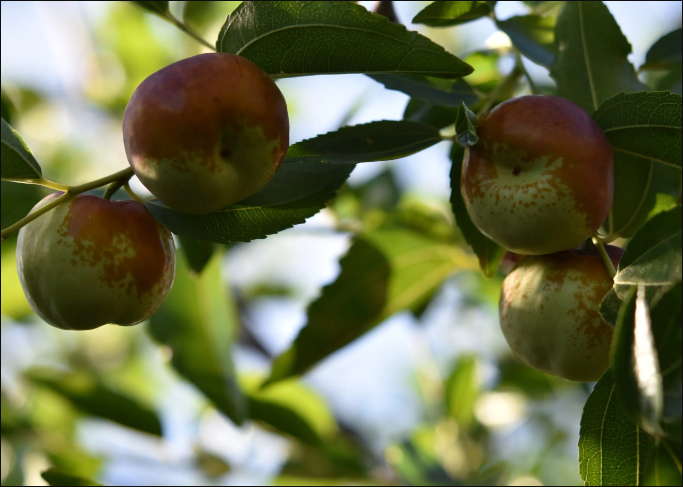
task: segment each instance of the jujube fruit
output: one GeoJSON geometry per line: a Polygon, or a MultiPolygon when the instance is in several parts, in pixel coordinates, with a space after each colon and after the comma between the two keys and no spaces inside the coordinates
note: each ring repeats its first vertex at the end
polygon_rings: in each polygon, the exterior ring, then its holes
{"type": "Polygon", "coordinates": [[[579,245],[599,228],[608,215],[613,200],[613,152],[608,140],[596,122],[578,105],[559,97],[536,95],[520,97],[501,103],[480,120],[477,127],[478,142],[466,150],[461,177],[461,192],[469,215],[479,230],[501,246],[516,253],[536,255],[552,253],[573,248],[579,245]]]}
{"type": "Polygon", "coordinates": [[[154,196],[173,209],[184,213],[203,214],[218,211],[259,191],[275,174],[287,151],[289,143],[289,122],[285,99],[276,85],[262,69],[241,56],[223,53],[207,53],[182,60],[153,73],[138,86],[126,107],[123,124],[124,144],[128,160],[135,174],[154,196]]]}
{"type": "MultiPolygon", "coordinates": [[[[501,329],[514,355],[524,363],[541,371],[573,381],[597,381],[610,365],[610,349],[613,330],[600,316],[599,309],[602,299],[611,288],[613,283],[600,257],[571,250],[548,255],[523,257],[504,281],[501,291],[499,309],[501,329]]],[[[615,266],[623,251],[616,247],[606,247],[615,266]]]]}
{"type": "MultiPolygon", "coordinates": [[[[127,326],[136,324],[150,317],[163,302],[173,282],[175,263],[175,249],[171,233],[156,221],[143,204],[133,201],[111,201],[92,195],[79,195],[25,225],[18,233],[17,260],[18,274],[24,291],[33,310],[48,323],[61,329],[84,330],[93,329],[109,323],[127,326]]],[[[61,193],[54,193],[41,200],[32,212],[58,197],[61,193]]]]}

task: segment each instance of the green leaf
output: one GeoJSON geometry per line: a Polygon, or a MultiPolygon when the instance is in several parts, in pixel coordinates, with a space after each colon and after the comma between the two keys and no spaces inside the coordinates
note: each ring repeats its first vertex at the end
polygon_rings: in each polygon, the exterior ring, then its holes
{"type": "Polygon", "coordinates": [[[439,131],[423,123],[404,121],[379,121],[366,124],[347,127],[343,127],[337,131],[325,134],[293,144],[287,152],[286,159],[287,163],[300,162],[342,164],[349,164],[396,159],[416,153],[442,141],[439,131]]]}
{"type": "Polygon", "coordinates": [[[8,95],[3,86],[0,90],[0,112],[1,118],[9,124],[13,124],[13,118],[17,112],[17,108],[12,100],[8,95]]]}
{"type": "Polygon", "coordinates": [[[477,367],[478,363],[475,356],[462,356],[457,361],[445,385],[446,389],[445,394],[446,406],[448,415],[457,421],[459,426],[466,429],[472,426],[474,419],[474,407],[480,391],[480,385],[477,367]]]}
{"type": "Polygon", "coordinates": [[[579,468],[581,477],[586,485],[593,486],[604,485],[629,486],[642,485],[639,476],[653,443],[652,439],[639,428],[637,424],[624,409],[617,397],[613,375],[611,370],[603,375],[586,402],[581,420],[579,445],[579,468]]]}
{"type": "Polygon", "coordinates": [[[390,22],[383,16],[371,13],[353,2],[334,1],[322,2],[261,2],[245,1],[227,18],[217,41],[217,51],[241,55],[258,65],[271,76],[284,77],[324,74],[360,73],[387,74],[417,74],[446,78],[459,78],[473,72],[470,66],[420,34],[406,30],[404,26],[390,22]]]}
{"type": "Polygon", "coordinates": [[[645,63],[640,69],[681,69],[683,44],[682,35],[682,29],[678,28],[662,37],[652,45],[646,56],[645,63]]]}
{"type": "Polygon", "coordinates": [[[417,24],[424,24],[433,27],[445,27],[457,25],[488,16],[491,11],[491,7],[487,2],[479,1],[435,1],[426,7],[421,11],[412,19],[412,23],[417,24]]]}
{"type": "Polygon", "coordinates": [[[216,245],[211,242],[196,240],[183,236],[178,237],[181,249],[186,259],[189,267],[192,273],[196,275],[200,274],[204,268],[208,264],[216,249],[216,245]]]}
{"type": "Polygon", "coordinates": [[[674,486],[681,485],[682,482],[680,458],[668,443],[663,442],[651,449],[643,471],[642,480],[642,485],[651,486],[674,486]]]}
{"type": "Polygon", "coordinates": [[[631,51],[631,47],[607,7],[601,2],[565,2],[558,17],[555,34],[559,51],[551,70],[551,75],[557,83],[557,95],[568,99],[578,104],[589,113],[593,113],[602,102],[622,91],[629,92],[643,91],[647,89],[637,78],[633,67],[627,58],[631,51]]]}
{"type": "Polygon", "coordinates": [[[682,396],[683,383],[681,352],[683,348],[683,334],[682,327],[683,317],[681,297],[682,293],[682,284],[678,283],[661,297],[650,313],[660,369],[662,374],[664,390],[664,426],[667,431],[671,430],[676,434],[676,438],[680,443],[681,437],[682,396]]]}
{"type": "Polygon", "coordinates": [[[64,374],[48,370],[37,369],[27,372],[26,377],[34,383],[52,390],[66,399],[78,409],[87,414],[110,420],[127,427],[158,436],[162,434],[160,420],[154,411],[138,403],[134,399],[114,391],[105,385],[94,375],[85,371],[81,371],[64,374]]]}
{"type": "Polygon", "coordinates": [[[471,262],[461,250],[412,232],[397,228],[385,227],[355,238],[349,252],[340,260],[341,272],[336,281],[323,289],[322,294],[308,309],[308,323],[300,332],[290,349],[275,359],[268,383],[304,373],[321,360],[350,343],[396,312],[405,309],[412,309],[422,304],[450,273],[460,268],[472,268],[471,262]]]}
{"type": "Polygon", "coordinates": [[[38,179],[42,177],[42,170],[28,147],[19,134],[2,118],[1,139],[2,148],[1,153],[2,162],[1,169],[1,175],[2,179],[38,179]]]}
{"type": "Polygon", "coordinates": [[[463,79],[452,80],[416,75],[369,75],[369,77],[382,84],[388,89],[402,92],[414,99],[420,100],[444,107],[457,107],[462,103],[470,105],[476,103],[478,99],[470,86],[463,79]]]}
{"type": "Polygon", "coordinates": [[[662,418],[663,398],[662,380],[644,287],[638,286],[636,295],[636,287],[632,288],[623,303],[618,316],[615,329],[616,343],[612,370],[615,376],[616,387],[623,406],[648,434],[661,436],[660,422],[662,418]]]}
{"type": "Polygon", "coordinates": [[[525,15],[527,16],[515,16],[503,21],[497,21],[496,23],[499,28],[508,35],[513,45],[525,56],[532,61],[547,68],[552,66],[556,54],[555,37],[555,27],[557,18],[553,16],[525,15]]]}
{"type": "Polygon", "coordinates": [[[68,474],[54,467],[41,472],[41,477],[51,486],[98,486],[102,485],[91,480],[68,474]]]}
{"type": "Polygon", "coordinates": [[[615,167],[615,179],[614,202],[606,226],[610,237],[631,237],[647,218],[657,201],[657,193],[678,193],[682,155],[682,111],[681,96],[667,92],[642,92],[638,93],[621,93],[605,101],[592,116],[605,133],[614,151],[615,167]]]}
{"type": "Polygon", "coordinates": [[[268,235],[276,233],[300,223],[319,212],[347,179],[354,166],[350,164],[343,165],[284,163],[273,179],[259,192],[244,200],[221,211],[205,215],[192,215],[176,212],[157,201],[146,203],[147,209],[164,225],[175,234],[203,241],[228,244],[237,241],[247,242],[254,239],[264,238],[268,235]]]}
{"type": "Polygon", "coordinates": [[[183,258],[178,258],[174,284],[165,302],[149,321],[149,330],[156,341],[169,347],[172,352],[171,363],[179,374],[194,384],[221,411],[239,425],[246,418],[246,402],[236,381],[231,353],[238,327],[237,313],[221,273],[221,255],[216,254],[198,278],[190,278],[188,268],[183,258]]]}
{"type": "Polygon", "coordinates": [[[618,284],[628,284],[663,285],[681,282],[683,246],[681,224],[682,215],[680,205],[673,209],[657,214],[652,219],[645,223],[632,239],[620,262],[619,271],[613,280],[618,284]]]}
{"type": "Polygon", "coordinates": [[[469,217],[466,207],[462,198],[460,189],[461,183],[462,163],[464,155],[464,150],[459,144],[454,144],[451,153],[452,166],[450,175],[451,187],[451,196],[450,201],[457,225],[462,233],[466,241],[470,245],[477,256],[479,261],[479,266],[486,277],[492,277],[495,273],[501,260],[502,260],[505,250],[480,232],[469,217]]]}
{"type": "Polygon", "coordinates": [[[166,17],[170,15],[169,8],[169,1],[133,1],[133,3],[144,9],[161,16],[166,17]]]}
{"type": "Polygon", "coordinates": [[[476,129],[477,124],[477,120],[476,116],[463,102],[459,108],[456,116],[455,125],[456,137],[458,144],[464,148],[475,145],[479,140],[476,129]]]}
{"type": "Polygon", "coordinates": [[[423,123],[431,126],[438,130],[442,129],[450,125],[454,124],[458,109],[449,107],[442,107],[415,99],[411,99],[406,106],[403,115],[404,120],[423,123]]]}

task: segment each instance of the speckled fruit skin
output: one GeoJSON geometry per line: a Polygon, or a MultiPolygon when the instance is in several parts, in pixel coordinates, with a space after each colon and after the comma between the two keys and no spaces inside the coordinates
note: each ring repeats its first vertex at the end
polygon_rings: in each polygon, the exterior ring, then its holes
{"type": "Polygon", "coordinates": [[[263,70],[245,58],[227,53],[208,53],[185,59],[170,65],[149,76],[137,88],[126,107],[123,124],[124,144],[129,163],[140,180],[154,195],[171,208],[184,213],[203,214],[218,211],[259,191],[275,174],[286,154],[289,144],[289,122],[285,99],[279,89],[263,70]]]}
{"type": "MultiPolygon", "coordinates": [[[[597,381],[610,365],[610,348],[613,329],[601,319],[599,312],[600,302],[612,286],[612,281],[600,257],[571,250],[543,256],[524,256],[503,282],[499,305],[500,325],[507,342],[515,356],[527,365],[547,373],[570,380],[586,382],[597,381]]],[[[616,265],[623,251],[616,247],[607,247],[612,261],[616,265]]]]}
{"type": "MultiPolygon", "coordinates": [[[[38,218],[21,229],[18,236],[17,253],[18,274],[24,291],[33,310],[50,325],[67,330],[90,330],[109,323],[126,326],[138,323],[150,317],[163,302],[173,282],[175,263],[175,249],[171,233],[157,222],[142,204],[132,201],[110,201],[96,196],[79,195],[38,218]]],[[[32,211],[38,209],[62,194],[57,192],[41,200],[32,211]]]]}
{"type": "Polygon", "coordinates": [[[537,255],[552,253],[576,247],[597,230],[607,217],[613,200],[613,152],[607,138],[587,112],[568,100],[554,96],[534,95],[516,98],[502,103],[481,119],[477,127],[478,143],[466,150],[461,177],[461,192],[471,219],[481,232],[503,247],[518,254],[537,255]]]}

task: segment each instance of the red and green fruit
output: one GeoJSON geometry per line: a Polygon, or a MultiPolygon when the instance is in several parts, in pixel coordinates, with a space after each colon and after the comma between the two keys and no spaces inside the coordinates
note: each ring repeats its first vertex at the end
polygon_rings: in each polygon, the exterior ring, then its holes
{"type": "MultiPolygon", "coordinates": [[[[598,380],[610,365],[610,350],[613,328],[603,321],[599,313],[600,303],[607,292],[611,289],[613,282],[600,257],[571,250],[543,256],[524,256],[504,281],[501,292],[499,305],[500,325],[507,342],[516,357],[527,365],[547,373],[570,380],[588,382],[598,380]]],[[[616,247],[607,246],[607,250],[615,266],[623,251],[616,247]]]]}
{"type": "MultiPolygon", "coordinates": [[[[79,195],[27,224],[18,232],[17,259],[18,274],[25,294],[33,310],[48,323],[61,329],[88,330],[110,323],[126,326],[138,323],[148,318],[160,307],[172,285],[175,266],[175,249],[171,233],[154,219],[143,204],[133,201],[110,201],[96,196],[79,195]]],[[[36,210],[58,197],[61,193],[54,193],[40,201],[31,211],[36,210]]]]}
{"type": "Polygon", "coordinates": [[[204,214],[218,211],[259,191],[275,174],[286,154],[289,143],[289,123],[286,102],[280,90],[264,71],[243,57],[224,53],[210,53],[198,55],[172,64],[147,77],[137,88],[126,107],[123,124],[124,145],[129,163],[137,176],[153,195],[170,207],[183,213],[204,214]]]}
{"type": "Polygon", "coordinates": [[[466,150],[461,177],[461,192],[471,219],[481,232],[503,247],[518,254],[541,255],[570,249],[579,245],[599,228],[608,215],[613,199],[613,152],[608,140],[596,122],[578,105],[559,97],[535,95],[516,98],[500,104],[483,117],[477,127],[478,143],[466,150]]]}

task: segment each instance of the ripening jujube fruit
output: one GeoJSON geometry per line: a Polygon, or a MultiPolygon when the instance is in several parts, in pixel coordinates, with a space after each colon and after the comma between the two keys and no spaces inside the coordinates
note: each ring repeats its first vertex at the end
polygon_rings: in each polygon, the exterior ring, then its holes
{"type": "Polygon", "coordinates": [[[597,231],[608,215],[613,200],[613,153],[609,141],[595,121],[580,107],[565,99],[552,96],[532,95],[512,99],[498,105],[480,120],[477,126],[478,143],[466,150],[461,177],[461,192],[470,217],[479,230],[501,246],[518,254],[541,255],[574,248],[597,231]]]}
{"type": "MultiPolygon", "coordinates": [[[[172,285],[175,267],[175,249],[171,233],[156,221],[143,204],[133,201],[111,201],[92,195],[79,195],[30,222],[19,230],[17,249],[17,265],[19,278],[26,296],[33,310],[48,323],[61,329],[88,330],[110,323],[126,326],[136,324],[148,318],[160,307],[172,285]]],[[[31,211],[36,210],[58,197],[61,193],[54,193],[41,200],[31,211]]]]}
{"type": "MultiPolygon", "coordinates": [[[[611,289],[613,282],[600,256],[581,253],[575,249],[542,256],[524,256],[504,281],[501,292],[499,305],[500,325],[507,342],[515,356],[524,363],[541,371],[573,381],[597,381],[610,365],[610,349],[613,330],[599,315],[600,303],[607,292],[611,289]]],[[[623,250],[607,245],[607,251],[616,267],[623,250]]]]}
{"type": "Polygon", "coordinates": [[[243,57],[224,53],[209,53],[191,57],[172,64],[152,74],[137,87],[125,110],[123,125],[124,144],[128,160],[135,174],[154,196],[173,209],[184,213],[203,214],[218,211],[259,191],[275,174],[286,154],[289,144],[289,121],[285,99],[276,85],[263,70],[243,57]]]}

